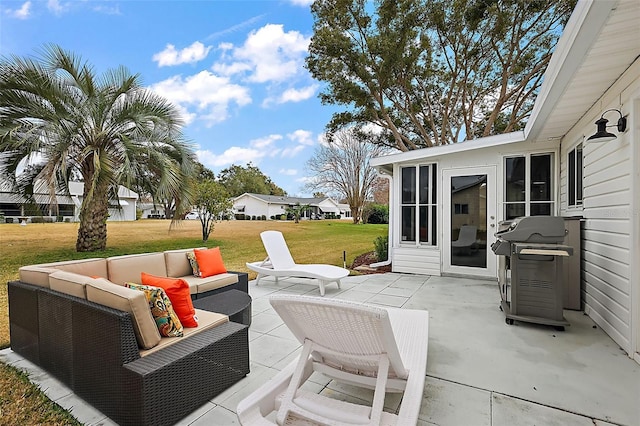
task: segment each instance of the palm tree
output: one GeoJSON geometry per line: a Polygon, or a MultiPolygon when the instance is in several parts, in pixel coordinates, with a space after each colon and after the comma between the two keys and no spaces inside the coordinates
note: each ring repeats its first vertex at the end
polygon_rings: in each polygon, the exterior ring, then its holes
{"type": "Polygon", "coordinates": [[[119,186],[145,186],[150,182],[156,183],[154,195],[162,199],[176,198],[179,209],[187,210],[190,196],[188,181],[192,173],[195,159],[193,151],[183,138],[181,131],[182,121],[178,110],[164,99],[144,88],[138,75],[132,75],[123,67],[107,71],[103,76],[97,76],[92,68],[78,57],[54,45],[46,46],[39,58],[3,57],[0,61],[0,177],[12,184],[16,191],[28,197],[38,182],[45,184],[54,205],[56,191],[68,192],[68,181],[79,177],[84,183],[84,196],[80,212],[80,223],[76,245],[76,251],[94,251],[106,248],[108,210],[110,201],[117,200],[119,186]],[[24,168],[25,160],[30,167],[24,168]]]}

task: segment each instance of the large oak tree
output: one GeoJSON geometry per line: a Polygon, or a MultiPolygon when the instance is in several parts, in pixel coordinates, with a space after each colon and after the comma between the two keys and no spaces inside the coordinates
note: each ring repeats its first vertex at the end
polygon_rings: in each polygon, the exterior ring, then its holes
{"type": "Polygon", "coordinates": [[[476,137],[512,131],[522,128],[530,112],[557,39],[575,4],[575,0],[375,0],[318,0],[313,3],[314,29],[306,65],[315,78],[327,83],[320,99],[326,104],[344,106],[344,110],[334,114],[328,127],[331,132],[345,125],[372,123],[385,129],[377,143],[390,146],[403,151],[458,142],[476,137]]]}

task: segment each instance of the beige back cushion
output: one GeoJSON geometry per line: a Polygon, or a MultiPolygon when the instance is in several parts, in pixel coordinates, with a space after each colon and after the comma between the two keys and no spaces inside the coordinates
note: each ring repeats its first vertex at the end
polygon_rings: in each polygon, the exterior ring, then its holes
{"type": "Polygon", "coordinates": [[[123,285],[127,282],[141,283],[141,273],[145,272],[153,275],[165,277],[167,276],[164,253],[154,253],[120,256],[107,258],[108,275],[108,279],[116,284],[123,285]]]}
{"type": "Polygon", "coordinates": [[[58,271],[55,268],[37,265],[32,265],[19,268],[19,276],[20,281],[26,283],[36,285],[43,287],[49,288],[49,275],[52,273],[58,271]]]}
{"type": "Polygon", "coordinates": [[[95,258],[93,259],[87,259],[72,261],[60,262],[51,265],[54,267],[61,270],[75,273],[92,277],[96,277],[107,278],[107,263],[105,258],[95,258]]]}
{"type": "Polygon", "coordinates": [[[94,280],[88,276],[61,270],[57,270],[49,275],[49,285],[51,289],[70,295],[85,299],[86,299],[86,294],[85,287],[88,282],[94,280]]]}
{"type": "Polygon", "coordinates": [[[157,345],[160,341],[160,337],[155,321],[152,316],[150,308],[144,292],[134,290],[124,286],[116,285],[105,279],[95,279],[88,283],[86,287],[87,300],[122,311],[131,313],[134,330],[139,346],[144,349],[149,349],[157,345]]]}
{"type": "Polygon", "coordinates": [[[198,294],[202,293],[237,283],[238,281],[238,275],[233,273],[221,273],[223,274],[218,274],[208,277],[202,278],[191,276],[182,277],[190,285],[190,294],[198,293],[198,294]]]}
{"type": "Polygon", "coordinates": [[[106,259],[100,258],[92,258],[90,259],[85,259],[57,262],[43,264],[24,266],[19,269],[20,281],[31,284],[37,285],[49,288],[49,275],[57,270],[62,270],[88,276],[107,277],[107,264],[106,259]]]}
{"type": "Polygon", "coordinates": [[[190,249],[185,249],[165,251],[164,253],[165,257],[166,271],[168,277],[173,277],[178,278],[186,276],[193,276],[193,271],[189,261],[185,254],[194,250],[193,248],[190,249]]]}

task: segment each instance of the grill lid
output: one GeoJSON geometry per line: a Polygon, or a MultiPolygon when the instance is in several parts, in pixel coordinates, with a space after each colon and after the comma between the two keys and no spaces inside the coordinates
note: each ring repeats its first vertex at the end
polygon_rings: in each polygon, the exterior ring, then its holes
{"type": "Polygon", "coordinates": [[[495,235],[498,238],[506,241],[517,242],[548,243],[558,243],[563,241],[566,234],[564,219],[559,216],[527,216],[516,218],[510,221],[501,222],[495,235]]]}

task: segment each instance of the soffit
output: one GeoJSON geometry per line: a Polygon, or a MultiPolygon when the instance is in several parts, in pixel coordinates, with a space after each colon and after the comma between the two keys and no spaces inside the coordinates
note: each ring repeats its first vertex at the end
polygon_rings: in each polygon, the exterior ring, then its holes
{"type": "Polygon", "coordinates": [[[562,138],[602,96],[625,71],[640,55],[640,0],[621,0],[611,12],[601,32],[585,57],[582,65],[578,67],[560,98],[545,121],[538,135],[533,135],[535,140],[542,141],[562,138]]]}

